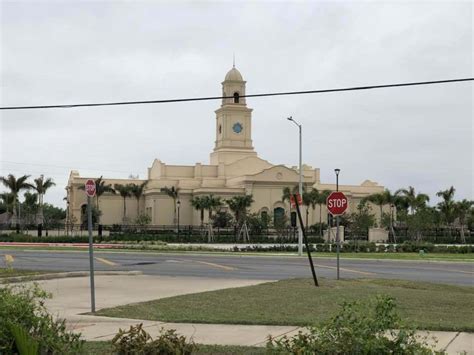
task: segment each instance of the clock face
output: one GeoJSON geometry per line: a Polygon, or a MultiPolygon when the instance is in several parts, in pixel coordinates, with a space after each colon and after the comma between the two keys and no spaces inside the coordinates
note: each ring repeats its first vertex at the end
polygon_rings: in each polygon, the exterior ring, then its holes
{"type": "Polygon", "coordinates": [[[241,123],[235,123],[232,128],[235,133],[241,133],[243,129],[243,127],[241,123]]]}

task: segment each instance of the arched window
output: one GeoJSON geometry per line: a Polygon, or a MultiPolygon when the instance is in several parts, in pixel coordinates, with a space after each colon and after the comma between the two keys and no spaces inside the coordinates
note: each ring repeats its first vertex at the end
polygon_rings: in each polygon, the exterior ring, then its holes
{"type": "Polygon", "coordinates": [[[285,210],[281,207],[276,207],[278,208],[274,208],[274,224],[276,228],[280,228],[285,226],[286,222],[285,210]]]}
{"type": "Polygon", "coordinates": [[[236,91],[233,95],[234,99],[234,103],[239,103],[239,93],[237,92],[236,91]]]}

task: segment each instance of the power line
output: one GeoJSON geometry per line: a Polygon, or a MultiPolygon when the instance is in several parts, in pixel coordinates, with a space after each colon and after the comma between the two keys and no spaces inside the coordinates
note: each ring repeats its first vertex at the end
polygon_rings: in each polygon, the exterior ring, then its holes
{"type": "MultiPolygon", "coordinates": [[[[111,106],[128,105],[156,104],[182,102],[203,101],[226,99],[233,99],[233,96],[213,96],[211,97],[205,97],[185,98],[158,100],[131,101],[96,103],[69,104],[26,106],[12,106],[0,107],[0,110],[15,110],[38,109],[72,108],[85,107],[111,106]]],[[[459,79],[454,79],[431,81],[402,83],[379,85],[340,88],[315,90],[266,93],[245,95],[239,96],[248,98],[253,97],[260,97],[279,96],[290,95],[313,94],[329,93],[333,92],[356,91],[400,87],[416,86],[427,85],[474,81],[474,78],[463,78],[459,79]]]]}

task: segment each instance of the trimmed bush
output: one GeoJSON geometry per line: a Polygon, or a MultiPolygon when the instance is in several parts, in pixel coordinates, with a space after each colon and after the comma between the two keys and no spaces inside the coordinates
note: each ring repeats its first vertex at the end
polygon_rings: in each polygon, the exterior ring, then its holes
{"type": "Polygon", "coordinates": [[[142,323],[135,326],[131,326],[129,330],[127,331],[120,329],[118,333],[112,340],[113,350],[113,354],[123,355],[140,354],[144,355],[171,354],[189,355],[193,353],[197,346],[192,341],[188,342],[185,337],[177,334],[175,330],[172,329],[168,330],[161,328],[159,338],[154,339],[144,330],[142,323]]]}

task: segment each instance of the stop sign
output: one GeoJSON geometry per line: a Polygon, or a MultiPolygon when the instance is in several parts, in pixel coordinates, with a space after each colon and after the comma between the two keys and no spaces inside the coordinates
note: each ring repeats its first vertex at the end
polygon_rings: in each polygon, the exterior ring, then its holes
{"type": "Polygon", "coordinates": [[[92,179],[88,179],[85,184],[85,191],[87,196],[90,197],[94,197],[96,193],[96,185],[94,180],[92,179]]]}
{"type": "Polygon", "coordinates": [[[341,192],[333,192],[327,197],[326,204],[327,208],[330,213],[334,216],[342,215],[346,210],[348,206],[348,200],[346,196],[341,192]]]}

